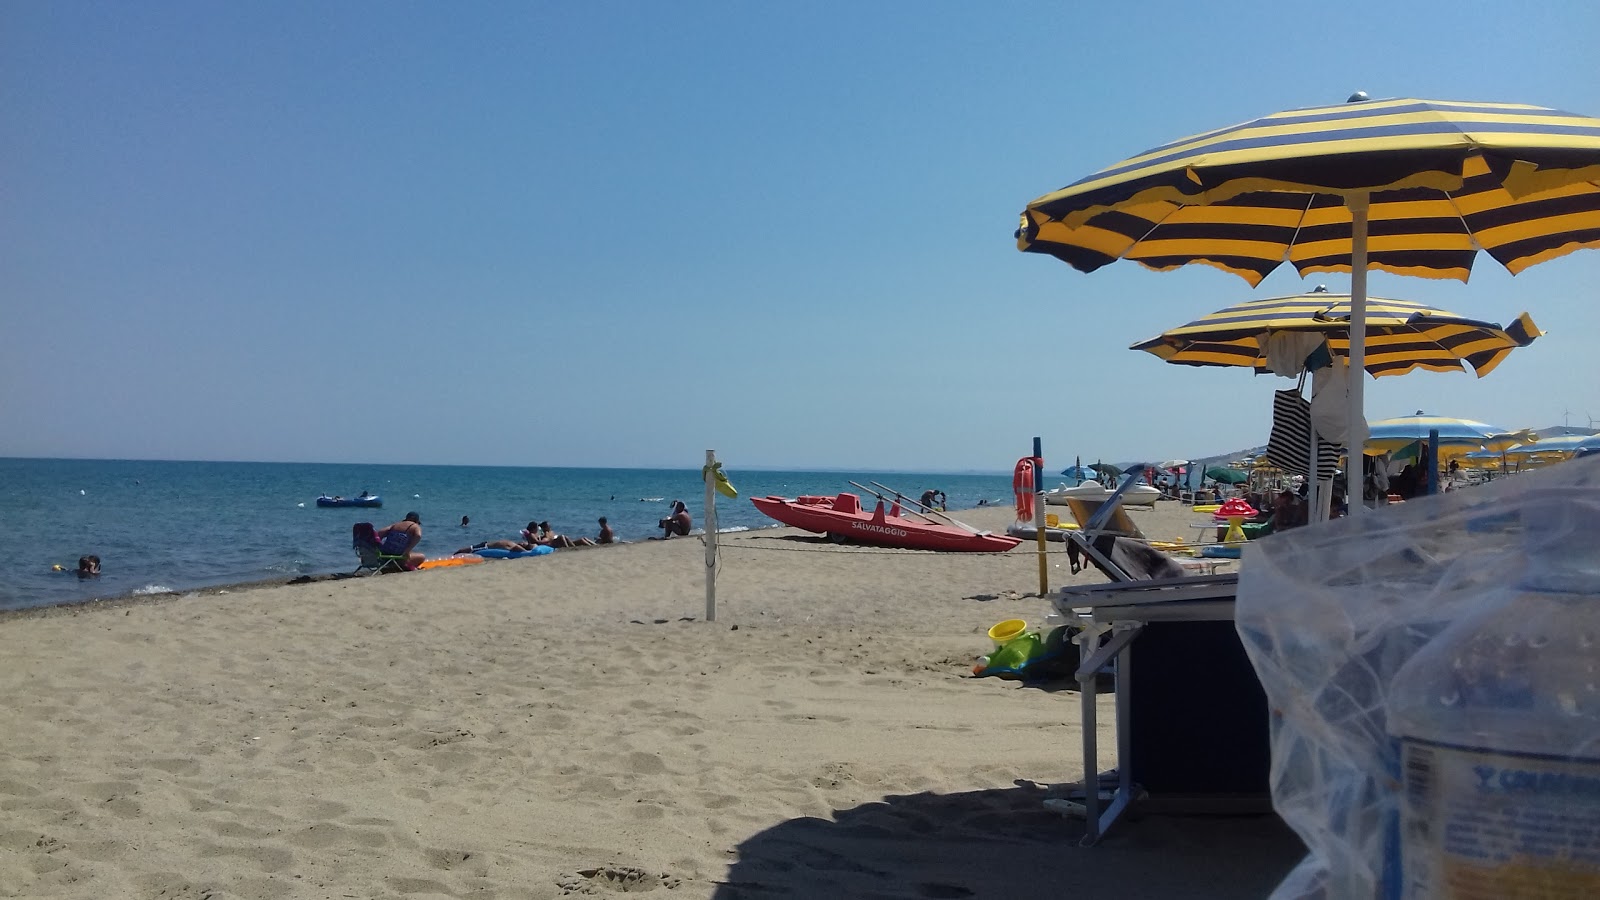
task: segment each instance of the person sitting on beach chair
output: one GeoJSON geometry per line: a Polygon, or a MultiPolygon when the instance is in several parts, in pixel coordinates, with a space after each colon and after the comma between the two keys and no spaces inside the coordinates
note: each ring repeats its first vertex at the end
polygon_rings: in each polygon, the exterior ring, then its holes
{"type": "Polygon", "coordinates": [[[386,556],[404,556],[407,560],[408,568],[415,569],[425,560],[424,554],[414,551],[422,538],[422,530],[419,513],[409,511],[402,521],[393,524],[376,532],[382,554],[386,556]]]}
{"type": "Polygon", "coordinates": [[[352,574],[358,574],[368,570],[378,574],[389,572],[409,571],[414,568],[406,554],[386,554],[382,548],[382,543],[373,525],[369,521],[354,524],[352,531],[352,545],[361,563],[352,574]]]}

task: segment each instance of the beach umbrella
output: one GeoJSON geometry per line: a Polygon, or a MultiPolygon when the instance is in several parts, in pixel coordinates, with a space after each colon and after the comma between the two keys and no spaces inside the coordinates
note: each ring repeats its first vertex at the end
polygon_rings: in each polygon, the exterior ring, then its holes
{"type": "Polygon", "coordinates": [[[1507,454],[1524,455],[1536,453],[1555,452],[1570,453],[1586,442],[1594,442],[1597,438],[1593,435],[1570,434],[1545,438],[1541,438],[1534,444],[1520,444],[1503,451],[1507,454]]]}
{"type": "Polygon", "coordinates": [[[1189,460],[1185,459],[1170,459],[1162,462],[1158,464],[1158,468],[1169,471],[1179,470],[1191,464],[1189,460]]]}
{"type": "Polygon", "coordinates": [[[1076,480],[1080,482],[1095,480],[1098,475],[1092,468],[1076,465],[1060,471],[1062,476],[1076,480]]]}
{"type": "Polygon", "coordinates": [[[1114,465],[1097,462],[1087,467],[1101,475],[1113,478],[1120,477],[1123,473],[1122,469],[1114,465]]]}
{"type": "MultiPolygon", "coordinates": [[[[1311,293],[1241,302],[1130,346],[1173,364],[1245,367],[1259,373],[1295,374],[1315,368],[1319,395],[1333,357],[1348,357],[1351,316],[1349,295],[1331,294],[1321,285],[1311,293]]],[[[1418,303],[1369,297],[1366,309],[1366,371],[1374,376],[1403,375],[1418,368],[1440,371],[1471,369],[1480,377],[1489,374],[1514,348],[1530,344],[1541,334],[1526,312],[1507,328],[1418,303]]],[[[1323,456],[1330,463],[1346,436],[1348,416],[1340,391],[1333,409],[1300,434],[1287,420],[1281,435],[1275,417],[1274,454],[1298,455],[1308,469],[1323,469],[1323,456]]],[[[1320,500],[1313,507],[1314,520],[1324,513],[1320,500]]],[[[1275,397],[1274,410],[1282,403],[1293,402],[1275,397]]]]}
{"type": "MultiPolygon", "coordinates": [[[[1349,357],[1357,369],[1364,369],[1367,269],[1465,281],[1479,248],[1513,272],[1600,242],[1600,120],[1535,106],[1408,99],[1371,100],[1358,92],[1346,104],[1288,111],[1175,141],[1130,158],[1026,204],[1015,236],[1020,250],[1052,255],[1087,273],[1124,257],[1161,271],[1200,262],[1237,274],[1254,286],[1286,259],[1301,273],[1351,271],[1349,357]]],[[[1348,379],[1348,422],[1361,423],[1363,384],[1359,377],[1348,379]]]]}
{"type": "Polygon", "coordinates": [[[1416,441],[1428,442],[1431,430],[1438,430],[1441,459],[1481,450],[1500,452],[1519,443],[1529,443],[1534,437],[1527,431],[1512,432],[1502,428],[1473,420],[1419,414],[1370,422],[1370,433],[1364,449],[1367,454],[1387,453],[1399,450],[1416,441]]]}
{"type": "Polygon", "coordinates": [[[1218,482],[1231,485],[1238,485],[1249,481],[1251,475],[1243,470],[1226,467],[1210,467],[1205,470],[1204,476],[1218,482]]]}
{"type": "MultiPolygon", "coordinates": [[[[1130,349],[1148,352],[1169,363],[1198,366],[1232,366],[1252,368],[1257,374],[1268,371],[1268,335],[1287,332],[1323,335],[1330,355],[1348,358],[1351,315],[1349,295],[1331,294],[1321,287],[1313,293],[1241,302],[1132,345],[1130,349]]],[[[1472,370],[1481,378],[1497,367],[1514,348],[1527,346],[1541,334],[1526,312],[1506,328],[1419,303],[1371,297],[1367,298],[1365,370],[1375,377],[1401,375],[1419,368],[1435,371],[1472,370]]]]}

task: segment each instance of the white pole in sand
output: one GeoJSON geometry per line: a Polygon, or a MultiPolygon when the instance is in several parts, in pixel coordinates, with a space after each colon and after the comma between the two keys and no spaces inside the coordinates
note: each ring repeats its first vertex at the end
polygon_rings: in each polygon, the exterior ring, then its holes
{"type": "Polygon", "coordinates": [[[715,498],[715,469],[716,459],[714,450],[708,449],[706,453],[706,467],[703,473],[705,485],[705,560],[706,566],[705,581],[706,621],[713,623],[716,619],[715,574],[716,560],[717,528],[715,498]]]}

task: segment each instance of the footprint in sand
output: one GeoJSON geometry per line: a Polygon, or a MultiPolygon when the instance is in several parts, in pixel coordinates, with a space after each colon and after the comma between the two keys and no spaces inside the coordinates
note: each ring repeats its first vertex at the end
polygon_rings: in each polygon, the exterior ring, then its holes
{"type": "Polygon", "coordinates": [[[681,879],[664,873],[656,874],[634,867],[614,866],[580,869],[574,874],[558,879],[557,886],[569,893],[593,894],[599,891],[630,893],[653,891],[659,888],[674,889],[681,885],[681,879]]]}

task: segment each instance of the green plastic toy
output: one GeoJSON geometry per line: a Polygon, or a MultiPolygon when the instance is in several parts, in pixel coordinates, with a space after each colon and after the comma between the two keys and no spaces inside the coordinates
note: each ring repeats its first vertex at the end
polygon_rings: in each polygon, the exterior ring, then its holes
{"type": "Polygon", "coordinates": [[[1028,679],[1047,674],[1056,675],[1056,667],[1046,665],[1064,657],[1071,648],[1066,626],[1058,626],[1042,637],[1038,632],[1025,632],[1008,641],[986,657],[981,657],[973,669],[974,676],[994,676],[1013,679],[1028,679]]]}

